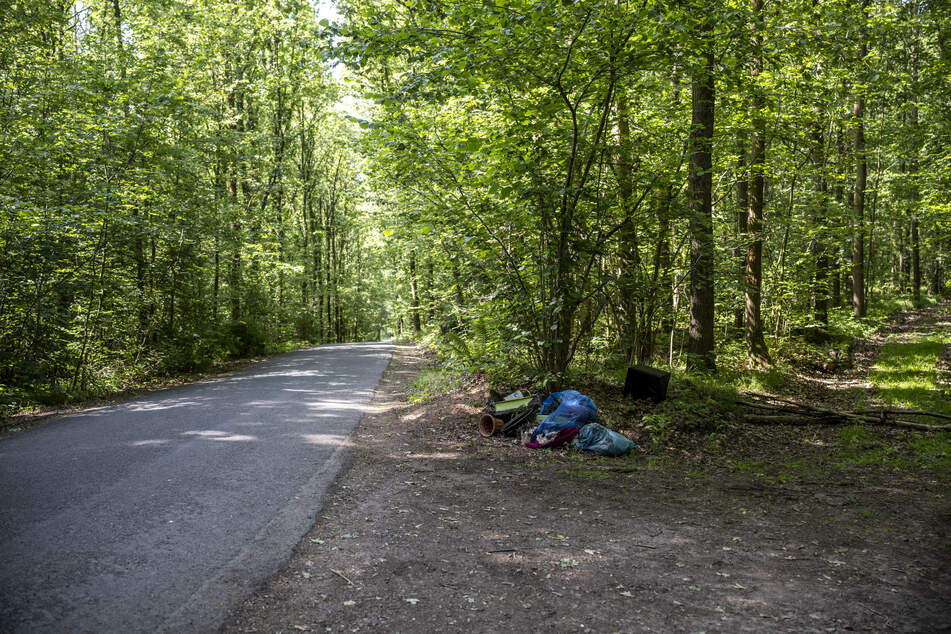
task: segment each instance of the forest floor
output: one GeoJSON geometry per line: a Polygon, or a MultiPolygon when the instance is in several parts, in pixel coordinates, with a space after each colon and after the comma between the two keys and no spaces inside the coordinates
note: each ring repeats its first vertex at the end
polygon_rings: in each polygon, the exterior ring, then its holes
{"type": "MultiPolygon", "coordinates": [[[[478,384],[420,403],[407,402],[405,393],[427,361],[412,347],[398,347],[372,407],[352,438],[352,466],[341,476],[311,532],[301,541],[285,569],[247,600],[224,632],[493,632],[582,631],[605,632],[722,632],[951,631],[951,435],[874,426],[756,426],[729,420],[713,434],[672,434],[661,447],[648,442],[643,427],[632,420],[625,431],[646,447],[626,458],[608,459],[570,449],[531,450],[506,437],[480,438],[475,423],[486,388],[478,384]]],[[[838,406],[875,400],[866,377],[885,340],[914,329],[948,328],[951,313],[946,306],[896,318],[874,338],[857,346],[855,367],[835,376],[804,373],[794,378],[786,396],[838,406]]]]}

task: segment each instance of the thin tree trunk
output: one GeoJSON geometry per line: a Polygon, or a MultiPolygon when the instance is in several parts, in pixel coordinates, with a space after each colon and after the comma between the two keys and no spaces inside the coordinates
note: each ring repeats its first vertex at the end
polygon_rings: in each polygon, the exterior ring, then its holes
{"type": "MultiPolygon", "coordinates": [[[[76,362],[70,389],[75,390],[80,377],[84,376],[90,329],[90,321],[92,313],[92,289],[89,295],[84,321],[82,342],[80,352],[76,362]]],[[[95,322],[99,319],[102,309],[104,290],[103,286],[107,260],[108,244],[106,239],[107,231],[107,224],[104,219],[101,225],[98,248],[102,252],[99,269],[98,280],[98,296],[95,322]]],[[[85,379],[80,385],[85,388],[85,379]]]]}
{"type": "Polygon", "coordinates": [[[825,145],[821,111],[817,110],[813,133],[813,160],[815,196],[816,200],[813,216],[813,230],[812,251],[815,267],[813,294],[814,317],[817,322],[826,326],[829,322],[828,303],[829,287],[828,289],[829,264],[826,243],[827,202],[828,186],[825,174],[825,145]]]}
{"type": "Polygon", "coordinates": [[[919,227],[919,222],[917,217],[913,217],[911,227],[912,253],[912,288],[914,305],[919,308],[922,304],[921,295],[921,286],[922,282],[920,260],[919,227]]]}
{"type": "Polygon", "coordinates": [[[866,303],[872,296],[874,291],[875,271],[875,259],[874,242],[880,186],[883,173],[881,162],[881,153],[877,151],[875,175],[871,192],[871,203],[867,205],[868,211],[867,234],[867,246],[865,254],[865,275],[866,303]]]}
{"type": "Polygon", "coordinates": [[[688,356],[688,367],[694,369],[716,370],[714,344],[714,253],[712,207],[712,145],[715,116],[715,68],[711,37],[712,26],[708,18],[699,28],[700,40],[706,48],[702,55],[704,65],[694,70],[692,81],[692,121],[689,141],[691,150],[688,186],[690,213],[690,318],[688,356]]]}
{"type": "MultiPolygon", "coordinates": [[[[238,196],[239,180],[239,166],[240,158],[234,149],[232,152],[228,185],[229,200],[230,204],[232,250],[229,265],[228,277],[229,289],[230,318],[233,323],[241,320],[241,277],[242,269],[241,246],[241,227],[238,196]]],[[[230,114],[235,117],[236,121],[229,125],[234,132],[244,132],[243,111],[243,97],[235,87],[229,94],[228,99],[230,114]]],[[[236,62],[236,68],[240,62],[236,62]]]]}
{"type": "Polygon", "coordinates": [[[638,281],[641,266],[638,245],[638,237],[635,224],[631,214],[633,203],[633,164],[628,117],[628,108],[626,91],[619,87],[616,97],[618,148],[616,174],[618,185],[618,194],[623,214],[627,221],[619,233],[619,257],[621,269],[619,277],[619,282],[624,323],[621,326],[621,338],[625,348],[624,353],[630,362],[639,356],[640,342],[644,335],[638,315],[638,308],[645,299],[638,291],[638,281]]]}
{"type": "MultiPolygon", "coordinates": [[[[673,330],[675,323],[674,290],[673,271],[671,251],[671,216],[677,189],[672,182],[668,182],[664,185],[662,202],[658,209],[658,252],[660,275],[660,301],[659,310],[662,317],[661,329],[666,332],[673,330]]],[[[675,57],[670,76],[671,88],[671,102],[675,108],[679,108],[681,104],[681,93],[678,56],[675,57]]]]}
{"type": "MultiPolygon", "coordinates": [[[[739,288],[745,288],[746,272],[746,261],[742,249],[742,245],[747,243],[749,204],[749,177],[746,163],[747,141],[744,135],[737,139],[737,171],[736,188],[737,210],[736,217],[737,245],[732,254],[737,268],[737,279],[739,288]]],[[[734,327],[741,333],[744,329],[744,317],[745,307],[738,302],[734,312],[734,327]]]]}
{"type": "Polygon", "coordinates": [[[436,304],[434,294],[435,276],[433,259],[431,253],[426,256],[426,276],[425,295],[427,321],[431,326],[436,320],[436,304]]]}
{"type": "MultiPolygon", "coordinates": [[[[918,60],[918,30],[916,26],[911,33],[913,38],[911,60],[912,101],[909,113],[909,120],[912,130],[912,135],[910,167],[912,185],[909,194],[909,206],[911,217],[911,242],[912,294],[914,306],[918,307],[922,306],[921,290],[922,280],[920,256],[919,217],[920,192],[917,184],[919,163],[918,159],[919,117],[918,98],[915,92],[918,74],[917,66],[918,60]]],[[[917,12],[918,2],[911,2],[912,11],[917,12]]]]}
{"type": "Polygon", "coordinates": [[[765,187],[766,124],[762,112],[765,106],[763,95],[757,83],[763,64],[761,55],[762,37],[759,25],[762,9],[762,0],[752,0],[752,14],[754,22],[754,34],[751,40],[754,54],[751,60],[752,100],[752,132],[750,148],[750,161],[751,183],[749,195],[745,298],[745,329],[748,357],[751,365],[760,367],[772,365],[763,333],[761,313],[762,265],[762,229],[765,187]]]}
{"type": "MultiPolygon", "coordinates": [[[[853,106],[854,148],[856,165],[855,186],[853,194],[852,218],[852,297],[853,315],[858,318],[864,318],[867,312],[865,290],[865,257],[864,253],[865,241],[865,197],[867,182],[867,160],[864,124],[865,112],[865,89],[863,85],[856,88],[853,106]]],[[[866,28],[864,24],[868,0],[863,0],[861,10],[861,18],[863,22],[858,31],[858,59],[863,65],[867,54],[866,28]]]]}
{"type": "Polygon", "coordinates": [[[411,310],[414,339],[419,339],[421,335],[421,324],[419,298],[417,286],[416,267],[415,255],[411,255],[409,259],[409,278],[411,294],[411,310]]]}
{"type": "MultiPolygon", "coordinates": [[[[836,239],[833,283],[832,298],[832,305],[836,308],[841,307],[843,302],[842,281],[844,273],[842,269],[844,261],[842,250],[842,244],[836,239]]],[[[836,133],[836,139],[837,157],[839,164],[839,170],[844,173],[845,168],[841,165],[845,160],[845,144],[843,136],[843,132],[841,128],[837,128],[836,133]]],[[[834,197],[837,204],[837,209],[845,207],[844,176],[836,177],[834,192],[834,197]]]]}

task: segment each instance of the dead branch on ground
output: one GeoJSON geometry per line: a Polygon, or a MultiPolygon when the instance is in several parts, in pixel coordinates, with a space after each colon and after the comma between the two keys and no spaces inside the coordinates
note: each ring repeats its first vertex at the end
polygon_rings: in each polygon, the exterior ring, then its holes
{"type": "Polygon", "coordinates": [[[926,431],[936,431],[951,430],[951,424],[930,424],[897,417],[931,417],[939,419],[951,420],[951,416],[934,412],[888,408],[879,408],[845,411],[833,410],[757,393],[751,392],[745,395],[753,400],[736,400],[735,403],[757,411],[745,415],[743,421],[758,424],[787,424],[792,425],[857,423],[886,425],[926,431]]]}

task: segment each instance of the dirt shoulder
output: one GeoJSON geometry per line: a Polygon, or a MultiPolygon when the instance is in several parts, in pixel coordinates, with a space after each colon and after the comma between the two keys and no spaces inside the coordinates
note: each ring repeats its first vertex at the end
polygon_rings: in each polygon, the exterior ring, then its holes
{"type": "Polygon", "coordinates": [[[888,428],[846,443],[839,428],[769,429],[729,427],[704,452],[688,447],[609,460],[573,450],[531,451],[506,438],[481,439],[474,424],[484,385],[421,404],[405,403],[403,393],[425,361],[412,348],[398,347],[371,409],[353,436],[352,465],[281,573],[250,597],[223,630],[227,632],[357,631],[416,632],[593,631],[597,632],[744,631],[949,631],[951,624],[951,509],[948,471],[942,462],[918,464],[901,449],[918,437],[888,428]],[[863,465],[863,458],[883,452],[893,460],[863,465]]]}

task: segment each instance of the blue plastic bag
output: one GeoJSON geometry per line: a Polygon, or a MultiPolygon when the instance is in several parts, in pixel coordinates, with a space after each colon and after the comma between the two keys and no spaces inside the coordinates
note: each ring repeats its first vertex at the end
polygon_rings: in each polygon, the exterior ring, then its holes
{"type": "Polygon", "coordinates": [[[639,446],[628,438],[597,423],[589,423],[582,427],[575,441],[575,447],[606,456],[617,457],[625,454],[639,446]]]}
{"type": "Polygon", "coordinates": [[[535,440],[538,435],[547,434],[571,427],[582,428],[587,422],[598,418],[597,408],[590,398],[574,390],[567,390],[551,394],[544,402],[540,413],[548,416],[533,432],[531,440],[535,440]]]}

